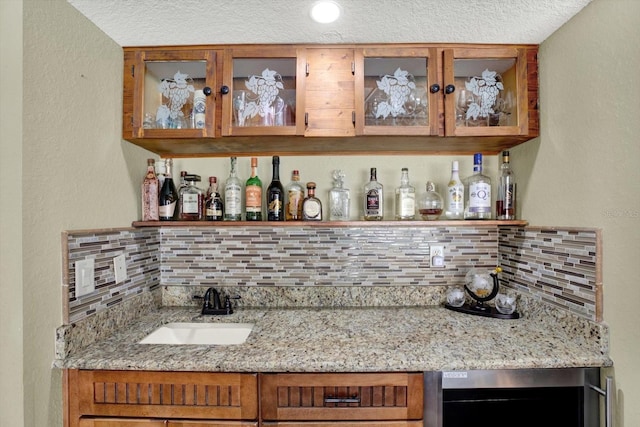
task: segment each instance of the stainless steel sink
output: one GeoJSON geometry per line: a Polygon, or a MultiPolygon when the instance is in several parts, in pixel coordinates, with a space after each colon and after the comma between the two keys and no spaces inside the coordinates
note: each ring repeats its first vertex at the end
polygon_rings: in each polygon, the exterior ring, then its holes
{"type": "Polygon", "coordinates": [[[247,323],[169,323],[159,327],[139,342],[141,344],[158,344],[181,345],[232,345],[241,344],[245,342],[249,336],[254,325],[247,323]]]}

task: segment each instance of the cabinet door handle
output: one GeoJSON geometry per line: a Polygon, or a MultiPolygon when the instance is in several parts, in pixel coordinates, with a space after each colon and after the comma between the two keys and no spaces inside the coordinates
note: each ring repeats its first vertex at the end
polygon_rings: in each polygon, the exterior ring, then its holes
{"type": "Polygon", "coordinates": [[[351,69],[352,75],[355,75],[355,62],[352,62],[351,65],[351,69]]]}
{"type": "Polygon", "coordinates": [[[430,92],[432,93],[436,93],[440,91],[440,85],[436,83],[430,86],[430,92]]]}
{"type": "Polygon", "coordinates": [[[354,111],[352,111],[352,121],[354,128],[356,124],[356,112],[354,111]]]}
{"type": "Polygon", "coordinates": [[[305,73],[308,77],[310,68],[309,63],[307,63],[306,62],[305,69],[305,73]]]}
{"type": "Polygon", "coordinates": [[[604,390],[599,387],[593,385],[589,385],[590,388],[595,391],[601,395],[605,397],[605,427],[613,427],[613,411],[612,403],[613,393],[612,386],[613,378],[610,376],[606,376],[606,387],[604,390]]]}
{"type": "Polygon", "coordinates": [[[308,120],[308,112],[305,112],[304,119],[305,126],[308,126],[309,121],[308,120]]]}
{"type": "Polygon", "coordinates": [[[359,404],[361,400],[357,395],[354,395],[350,397],[338,397],[330,395],[329,395],[324,398],[324,403],[357,403],[359,404]]]}
{"type": "Polygon", "coordinates": [[[454,92],[455,90],[455,86],[451,84],[445,86],[445,94],[450,94],[454,92]]]}

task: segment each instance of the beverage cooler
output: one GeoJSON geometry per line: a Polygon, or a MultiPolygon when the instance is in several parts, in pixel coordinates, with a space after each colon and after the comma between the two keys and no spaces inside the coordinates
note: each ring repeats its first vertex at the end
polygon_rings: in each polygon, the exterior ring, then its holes
{"type": "MultiPolygon", "coordinates": [[[[600,388],[600,368],[564,368],[562,369],[527,369],[429,372],[425,373],[425,425],[429,427],[489,427],[502,426],[535,427],[600,427],[600,396],[605,395],[605,427],[611,427],[611,403],[609,394],[600,388]]],[[[610,389],[611,379],[607,378],[606,390],[610,389]]]]}

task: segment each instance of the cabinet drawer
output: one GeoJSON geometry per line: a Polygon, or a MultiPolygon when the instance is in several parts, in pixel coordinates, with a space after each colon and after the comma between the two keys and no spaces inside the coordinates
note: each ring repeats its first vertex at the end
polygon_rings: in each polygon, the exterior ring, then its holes
{"type": "Polygon", "coordinates": [[[376,422],[372,421],[352,422],[347,421],[345,422],[266,422],[262,424],[263,426],[283,427],[423,427],[423,420],[418,420],[416,421],[382,421],[376,422]]]}
{"type": "Polygon", "coordinates": [[[199,421],[179,420],[138,419],[122,418],[87,418],[80,420],[79,427],[257,427],[258,422],[224,421],[199,421]]]}
{"type": "MultiPolygon", "coordinates": [[[[263,420],[321,421],[374,420],[418,420],[423,418],[423,399],[424,391],[422,373],[330,374],[264,374],[261,378],[261,407],[263,420]]],[[[324,426],[321,422],[318,427],[324,426]]]]}
{"type": "Polygon", "coordinates": [[[78,416],[88,415],[130,417],[205,419],[238,420],[257,420],[257,374],[187,372],[113,371],[112,371],[69,371],[70,402],[73,414],[77,411],[78,416]],[[73,401],[77,395],[76,407],[73,401]]]}

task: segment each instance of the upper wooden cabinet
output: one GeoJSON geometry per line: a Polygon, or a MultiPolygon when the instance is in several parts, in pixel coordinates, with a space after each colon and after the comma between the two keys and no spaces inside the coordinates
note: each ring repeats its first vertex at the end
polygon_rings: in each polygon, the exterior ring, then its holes
{"type": "Polygon", "coordinates": [[[343,154],[444,154],[495,153],[538,136],[538,108],[537,45],[455,45],[399,44],[395,45],[250,45],[183,47],[125,48],[123,138],[166,157],[250,155],[343,154]]]}

